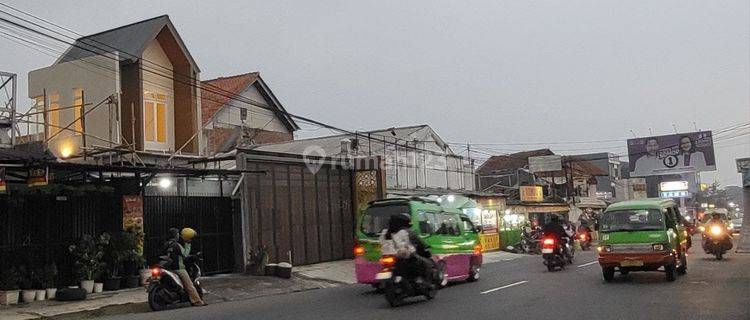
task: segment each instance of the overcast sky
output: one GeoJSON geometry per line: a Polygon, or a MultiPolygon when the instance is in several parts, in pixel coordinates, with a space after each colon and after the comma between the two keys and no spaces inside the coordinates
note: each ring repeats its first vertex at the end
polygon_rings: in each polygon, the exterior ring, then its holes
{"type": "MultiPolygon", "coordinates": [[[[640,136],[674,133],[673,123],[679,131],[693,131],[694,127],[715,130],[750,121],[750,8],[747,0],[727,1],[602,1],[326,1],[8,1],[7,3],[80,32],[88,34],[168,13],[202,71],[203,79],[258,70],[288,111],[352,130],[429,123],[446,141],[485,143],[531,143],[619,139],[623,142],[551,145],[554,152],[567,153],[610,151],[625,154],[625,139],[632,137],[631,130],[640,136]]],[[[28,71],[49,65],[55,59],[0,38],[0,69],[20,74],[22,98],[28,71]]],[[[718,179],[724,185],[740,184],[733,158],[750,155],[750,136],[716,142],[719,172],[702,175],[705,183],[718,179]]],[[[535,144],[494,146],[496,153],[545,147],[535,144]]],[[[305,125],[299,136],[329,134],[305,125]]]]}

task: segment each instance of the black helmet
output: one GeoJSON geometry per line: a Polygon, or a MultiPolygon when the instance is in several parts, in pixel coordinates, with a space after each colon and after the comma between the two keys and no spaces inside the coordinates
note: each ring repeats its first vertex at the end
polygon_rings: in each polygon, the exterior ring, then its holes
{"type": "Polygon", "coordinates": [[[391,215],[389,222],[389,233],[393,233],[405,228],[409,228],[411,225],[411,218],[408,214],[404,213],[397,214],[391,215]]]}
{"type": "Polygon", "coordinates": [[[560,221],[560,217],[556,214],[552,214],[554,215],[551,215],[551,221],[554,222],[558,222],[560,221]]]}

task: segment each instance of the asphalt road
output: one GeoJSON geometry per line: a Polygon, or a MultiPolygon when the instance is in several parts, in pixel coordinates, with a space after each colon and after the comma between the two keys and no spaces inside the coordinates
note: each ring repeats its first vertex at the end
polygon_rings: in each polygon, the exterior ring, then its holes
{"type": "Polygon", "coordinates": [[[665,282],[663,273],[631,273],[626,276],[618,275],[613,283],[604,283],[594,251],[578,253],[574,264],[563,271],[551,273],[546,271],[539,256],[524,256],[515,260],[484,265],[480,282],[454,284],[440,291],[435,300],[427,301],[419,298],[413,303],[397,308],[390,308],[382,295],[374,294],[368,286],[352,285],[211,305],[199,308],[186,308],[156,313],[144,313],[115,316],[110,319],[299,319],[497,319],[505,318],[520,319],[713,319],[750,319],[750,254],[729,253],[723,261],[717,261],[706,255],[698,248],[693,248],[688,258],[688,274],[680,277],[674,282],[665,282]]]}

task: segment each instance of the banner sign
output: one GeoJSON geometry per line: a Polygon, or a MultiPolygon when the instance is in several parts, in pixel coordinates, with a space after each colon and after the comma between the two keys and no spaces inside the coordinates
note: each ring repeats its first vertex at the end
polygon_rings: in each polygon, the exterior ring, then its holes
{"type": "Polygon", "coordinates": [[[551,155],[549,156],[536,156],[528,158],[529,164],[529,170],[533,173],[541,172],[545,172],[562,171],[562,157],[559,155],[551,155]]]}
{"type": "Polygon", "coordinates": [[[627,141],[630,166],[631,171],[630,175],[634,177],[692,172],[715,171],[716,167],[712,135],[711,130],[691,133],[657,136],[631,139],[627,141]]]}
{"type": "Polygon", "coordinates": [[[143,231],[143,200],[142,196],[138,195],[123,195],[123,229],[126,230],[143,231]]]}
{"type": "Polygon", "coordinates": [[[5,173],[5,169],[4,167],[0,167],[0,192],[5,192],[6,190],[5,173]]]}
{"type": "Polygon", "coordinates": [[[42,168],[30,168],[28,171],[27,185],[30,187],[39,186],[44,186],[48,184],[48,167],[42,168]]]}
{"type": "Polygon", "coordinates": [[[522,202],[540,202],[544,200],[543,193],[543,188],[540,186],[520,186],[520,197],[522,202]]]}

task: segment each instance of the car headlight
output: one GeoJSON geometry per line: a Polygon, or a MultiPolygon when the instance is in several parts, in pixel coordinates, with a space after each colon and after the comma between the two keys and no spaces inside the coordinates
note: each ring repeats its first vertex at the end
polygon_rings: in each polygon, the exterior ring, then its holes
{"type": "Polygon", "coordinates": [[[653,244],[653,246],[652,247],[654,251],[664,251],[665,247],[663,244],[653,244]]]}
{"type": "Polygon", "coordinates": [[[598,246],[597,249],[598,252],[612,252],[612,250],[611,246],[607,245],[603,245],[605,246],[598,246]]]}

